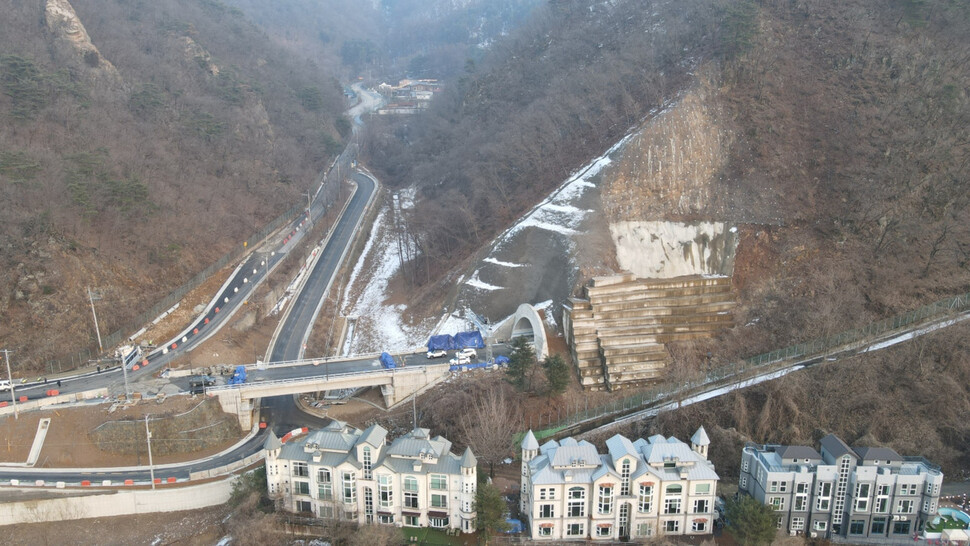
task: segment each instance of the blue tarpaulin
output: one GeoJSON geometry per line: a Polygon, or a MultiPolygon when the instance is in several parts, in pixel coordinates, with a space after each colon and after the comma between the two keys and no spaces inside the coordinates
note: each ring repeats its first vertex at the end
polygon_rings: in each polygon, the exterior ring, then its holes
{"type": "Polygon", "coordinates": [[[393,358],[388,352],[383,352],[380,357],[380,361],[383,367],[387,369],[392,369],[396,368],[396,366],[393,358]]]}
{"type": "Polygon", "coordinates": [[[428,351],[441,350],[452,350],[456,349],[454,338],[450,335],[444,334],[431,337],[428,342],[428,351]]]}
{"type": "Polygon", "coordinates": [[[508,357],[502,355],[498,355],[500,356],[495,357],[495,364],[502,365],[508,364],[510,361],[508,357]]]}
{"type": "Polygon", "coordinates": [[[506,518],[506,523],[509,527],[506,533],[509,534],[515,534],[522,533],[524,529],[523,523],[519,519],[506,518]]]}
{"type": "Polygon", "coordinates": [[[456,348],[460,349],[463,348],[484,348],[485,346],[483,339],[479,331],[475,330],[476,331],[461,332],[455,335],[455,340],[456,348]]]}
{"type": "Polygon", "coordinates": [[[226,383],[230,385],[241,384],[246,383],[247,375],[245,366],[241,365],[236,366],[233,376],[226,383]]]}

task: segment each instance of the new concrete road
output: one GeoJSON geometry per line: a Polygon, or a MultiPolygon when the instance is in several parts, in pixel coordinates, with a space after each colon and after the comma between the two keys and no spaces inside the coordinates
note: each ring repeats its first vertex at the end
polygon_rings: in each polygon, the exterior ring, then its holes
{"type": "Polygon", "coordinates": [[[321,251],[301,290],[292,302],[273,344],[268,353],[270,362],[290,361],[302,358],[305,343],[312,329],[326,295],[349,248],[366,209],[376,190],[377,186],[375,179],[361,173],[355,173],[353,179],[357,185],[357,189],[343,214],[334,228],[326,245],[321,251]]]}

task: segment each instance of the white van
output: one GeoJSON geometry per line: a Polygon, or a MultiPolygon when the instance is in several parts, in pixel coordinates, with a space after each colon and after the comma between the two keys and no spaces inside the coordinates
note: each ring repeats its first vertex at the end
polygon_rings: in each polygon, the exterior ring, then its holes
{"type": "Polygon", "coordinates": [[[0,380],[0,391],[5,391],[10,390],[10,384],[9,380],[0,380]]]}

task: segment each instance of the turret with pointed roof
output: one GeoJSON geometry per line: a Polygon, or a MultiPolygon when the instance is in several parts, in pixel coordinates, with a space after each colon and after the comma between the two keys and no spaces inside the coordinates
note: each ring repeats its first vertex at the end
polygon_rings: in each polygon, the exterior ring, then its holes
{"type": "Polygon", "coordinates": [[[702,424],[691,438],[691,449],[707,460],[708,455],[708,449],[710,444],[710,440],[702,424]]]}

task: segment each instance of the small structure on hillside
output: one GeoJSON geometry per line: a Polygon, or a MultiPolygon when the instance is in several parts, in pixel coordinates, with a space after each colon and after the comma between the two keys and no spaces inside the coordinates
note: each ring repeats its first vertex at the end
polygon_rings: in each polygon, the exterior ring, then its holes
{"type": "Polygon", "coordinates": [[[567,341],[583,387],[592,390],[615,390],[638,386],[661,379],[669,358],[666,343],[710,337],[734,324],[733,311],[736,304],[729,276],[686,276],[667,279],[641,279],[629,272],[614,276],[595,277],[584,288],[584,298],[571,298],[564,307],[563,323],[567,341]]]}

